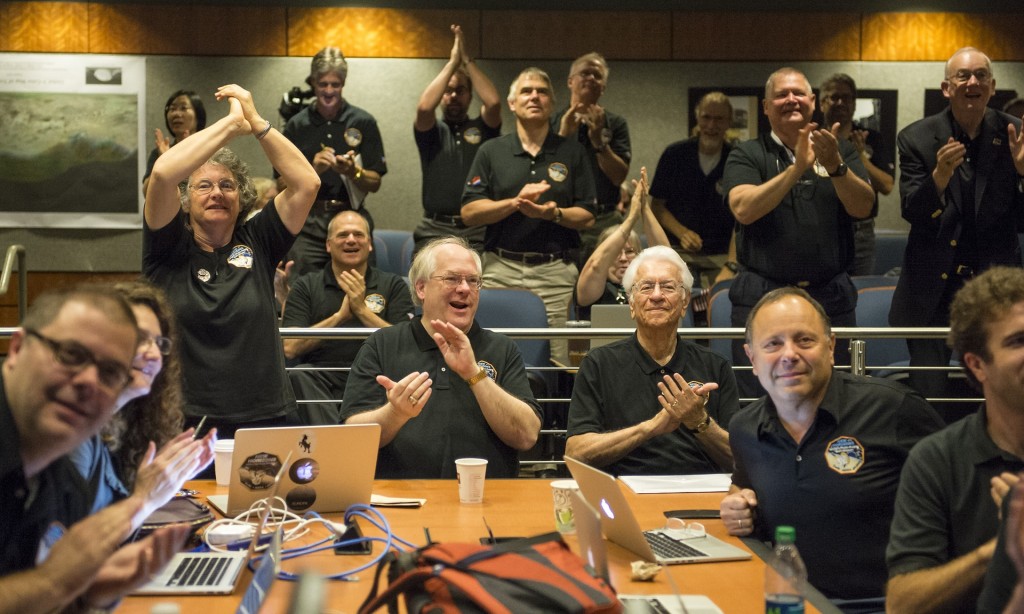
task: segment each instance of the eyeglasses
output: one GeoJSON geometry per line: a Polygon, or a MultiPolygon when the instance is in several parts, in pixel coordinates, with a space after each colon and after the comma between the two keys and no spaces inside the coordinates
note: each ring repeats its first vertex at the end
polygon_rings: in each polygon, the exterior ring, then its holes
{"type": "Polygon", "coordinates": [[[989,82],[992,78],[992,74],[986,69],[979,69],[972,71],[964,69],[958,71],[952,75],[947,77],[947,80],[961,84],[968,83],[972,76],[981,84],[989,82]]]}
{"type": "Polygon", "coordinates": [[[97,359],[94,353],[79,343],[72,341],[58,341],[45,336],[32,328],[24,328],[26,335],[37,338],[49,347],[57,361],[63,366],[73,370],[77,373],[92,365],[96,366],[99,380],[101,385],[110,390],[117,391],[123,390],[131,378],[131,373],[128,367],[114,360],[97,359]]]}
{"type": "Polygon", "coordinates": [[[655,290],[655,288],[660,288],[662,294],[668,296],[674,295],[680,292],[679,282],[671,281],[663,281],[643,280],[635,283],[632,287],[635,291],[642,295],[651,295],[655,290]]]}
{"type": "Polygon", "coordinates": [[[625,258],[630,258],[636,256],[638,252],[634,249],[630,247],[626,247],[621,250],[620,255],[627,257],[625,258]]]}
{"type": "Polygon", "coordinates": [[[175,112],[180,112],[185,113],[194,109],[192,106],[185,104],[179,104],[177,105],[169,105],[166,109],[166,113],[175,112]]]}
{"type": "Polygon", "coordinates": [[[430,278],[440,280],[446,289],[451,290],[455,289],[461,286],[464,281],[472,290],[478,290],[483,286],[483,281],[481,277],[477,275],[467,275],[445,274],[446,275],[433,276],[430,278]]]}
{"type": "Polygon", "coordinates": [[[140,341],[138,345],[138,351],[142,352],[147,351],[150,347],[155,346],[161,354],[165,356],[169,355],[172,347],[172,340],[166,337],[157,335],[158,336],[147,336],[140,341]]]}
{"type": "Polygon", "coordinates": [[[696,522],[692,522],[688,523],[681,519],[676,518],[667,519],[665,528],[669,530],[686,532],[684,535],[673,535],[674,539],[684,540],[704,538],[707,536],[706,528],[703,524],[696,522]]]}
{"type": "Polygon", "coordinates": [[[230,180],[224,179],[215,184],[208,180],[203,180],[194,185],[189,186],[199,194],[210,194],[215,186],[219,188],[222,193],[228,193],[235,192],[238,188],[237,184],[230,180]]]}

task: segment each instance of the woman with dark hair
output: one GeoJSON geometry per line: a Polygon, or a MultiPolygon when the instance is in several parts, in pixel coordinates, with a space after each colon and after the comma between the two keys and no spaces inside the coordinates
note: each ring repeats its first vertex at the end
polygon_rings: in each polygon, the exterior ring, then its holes
{"type": "Polygon", "coordinates": [[[286,374],[273,291],[275,265],[285,256],[303,225],[320,186],[319,176],[300,151],[258,114],[250,93],[237,85],[226,85],[217,90],[216,99],[230,103],[229,114],[171,149],[157,160],[146,196],[143,235],[143,273],[167,292],[177,315],[181,341],[186,424],[196,424],[203,416],[227,438],[240,426],[270,426],[286,424],[297,406],[286,374]],[[256,203],[257,193],[246,164],[225,146],[237,137],[255,136],[272,166],[280,173],[287,187],[249,221],[245,219],[256,203]]]}
{"type": "Polygon", "coordinates": [[[180,360],[174,350],[176,331],[170,305],[162,291],[146,281],[120,283],[115,286],[131,306],[140,330],[140,340],[132,366],[132,379],[118,399],[118,409],[111,421],[100,434],[87,440],[70,455],[94,493],[93,512],[134,494],[144,501],[143,512],[136,517],[140,521],[169,500],[185,481],[207,466],[213,458],[214,431],[198,441],[192,439],[193,430],[181,432],[183,422],[180,360]]]}
{"type": "Polygon", "coordinates": [[[155,129],[155,146],[149,156],[143,181],[143,192],[145,193],[152,170],[157,158],[178,142],[206,127],[206,114],[204,105],[201,99],[195,92],[188,90],[178,90],[169,97],[164,107],[165,121],[168,132],[166,137],[159,128],[155,129]]]}

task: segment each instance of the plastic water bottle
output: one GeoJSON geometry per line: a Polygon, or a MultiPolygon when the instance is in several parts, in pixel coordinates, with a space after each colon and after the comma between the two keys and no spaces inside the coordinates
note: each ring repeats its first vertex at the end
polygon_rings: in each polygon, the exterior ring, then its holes
{"type": "Polygon", "coordinates": [[[790,526],[778,526],[776,530],[775,538],[776,546],[766,568],[765,577],[765,614],[804,614],[805,609],[803,591],[807,578],[806,568],[795,545],[795,529],[790,526]]]}

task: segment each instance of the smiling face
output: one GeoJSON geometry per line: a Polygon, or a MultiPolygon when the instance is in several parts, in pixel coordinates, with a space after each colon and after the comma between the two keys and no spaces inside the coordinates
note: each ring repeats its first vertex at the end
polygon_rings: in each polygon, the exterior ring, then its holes
{"type": "Polygon", "coordinates": [[[991,404],[996,403],[1001,407],[1018,407],[1020,399],[1024,396],[1024,303],[1015,303],[1009,310],[998,316],[986,326],[987,337],[986,346],[989,355],[988,360],[974,353],[965,353],[963,361],[981,385],[985,398],[991,404]]]}
{"type": "Polygon", "coordinates": [[[417,281],[415,287],[416,295],[422,303],[423,311],[422,321],[429,332],[434,329],[429,325],[430,320],[437,319],[445,321],[455,326],[464,332],[468,332],[472,324],[478,306],[479,296],[479,289],[462,278],[454,288],[448,288],[443,280],[437,278],[443,276],[480,276],[481,272],[471,252],[459,245],[447,244],[438,247],[435,254],[435,267],[428,278],[417,281]]]}
{"type": "Polygon", "coordinates": [[[767,89],[763,109],[773,130],[779,134],[794,133],[804,126],[810,121],[814,105],[815,98],[806,77],[798,72],[784,72],[775,75],[771,84],[767,89]]]}
{"type": "Polygon", "coordinates": [[[535,74],[524,74],[517,81],[514,98],[509,103],[510,109],[516,117],[519,122],[528,123],[547,122],[552,113],[553,103],[550,82],[535,74]]]}
{"type": "Polygon", "coordinates": [[[601,63],[593,60],[586,60],[575,64],[571,68],[571,73],[568,79],[568,86],[574,100],[591,104],[598,102],[605,90],[607,81],[607,71],[601,63]]]}
{"type": "Polygon", "coordinates": [[[328,72],[317,77],[314,81],[314,91],[316,98],[317,111],[322,116],[326,118],[333,119],[341,109],[342,105],[342,92],[344,85],[344,80],[339,74],[332,72],[328,72]]]}
{"type": "Polygon", "coordinates": [[[224,223],[233,227],[238,219],[240,207],[238,183],[232,172],[222,165],[211,163],[207,163],[194,171],[189,180],[189,207],[188,212],[192,223],[203,227],[218,226],[224,223]]]}
{"type": "Polygon", "coordinates": [[[989,101],[995,92],[996,85],[987,56],[976,50],[968,50],[959,53],[948,60],[946,68],[946,78],[942,84],[943,95],[948,99],[952,113],[960,124],[977,122],[984,113],[989,101]]]}
{"type": "Polygon", "coordinates": [[[835,82],[826,90],[822,90],[819,102],[826,125],[830,127],[837,122],[844,126],[852,123],[856,105],[856,101],[853,90],[846,84],[841,82],[835,82]]]}
{"type": "Polygon", "coordinates": [[[353,211],[345,211],[336,215],[329,224],[326,248],[336,272],[361,268],[367,263],[372,248],[367,221],[360,215],[353,211]]]}
{"type": "MultiPolygon", "coordinates": [[[[120,389],[114,391],[100,383],[96,366],[90,365],[80,369],[69,368],[58,362],[52,349],[43,340],[19,330],[12,338],[8,358],[4,365],[4,385],[23,449],[45,450],[44,456],[63,455],[94,434],[111,418],[120,389]]],[[[132,361],[137,345],[137,331],[127,323],[114,323],[100,308],[75,300],[69,300],[50,323],[38,329],[40,334],[57,342],[75,342],[89,351],[98,360],[114,361],[127,368],[132,361]]]]}
{"type": "Polygon", "coordinates": [[[188,96],[182,95],[175,98],[168,106],[166,112],[166,121],[174,135],[178,139],[184,138],[186,130],[190,134],[196,133],[197,127],[197,119],[195,110],[188,96]]]}
{"type": "Polygon", "coordinates": [[[701,145],[707,148],[721,148],[731,121],[731,110],[728,105],[714,102],[708,102],[697,111],[697,121],[699,129],[699,136],[701,145]]]}
{"type": "Polygon", "coordinates": [[[132,364],[132,379],[127,388],[134,392],[136,397],[149,394],[155,379],[162,369],[163,365],[163,357],[155,341],[159,337],[166,335],[156,315],[150,307],[140,304],[133,304],[132,309],[136,319],[142,340],[139,345],[132,364]]]}
{"type": "Polygon", "coordinates": [[[833,364],[834,336],[828,333],[820,315],[807,300],[799,296],[787,295],[776,301],[763,305],[757,312],[750,325],[750,340],[744,347],[753,367],[753,372],[779,409],[813,403],[816,408],[829,383],[833,364]]]}
{"type": "Polygon", "coordinates": [[[648,259],[641,263],[634,278],[633,288],[628,288],[631,317],[636,321],[638,329],[678,329],[680,319],[689,303],[689,293],[685,288],[681,272],[676,265],[666,260],[648,259]],[[649,294],[644,294],[640,287],[649,282],[658,282],[649,294]],[[666,291],[663,284],[670,284],[675,287],[675,291],[666,291]]]}

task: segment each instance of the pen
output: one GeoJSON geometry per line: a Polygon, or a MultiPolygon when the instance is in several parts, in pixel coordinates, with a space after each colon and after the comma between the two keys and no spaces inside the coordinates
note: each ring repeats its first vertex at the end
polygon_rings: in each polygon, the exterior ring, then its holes
{"type": "Polygon", "coordinates": [[[197,439],[208,417],[204,415],[196,427],[193,434],[193,440],[197,439]]]}

